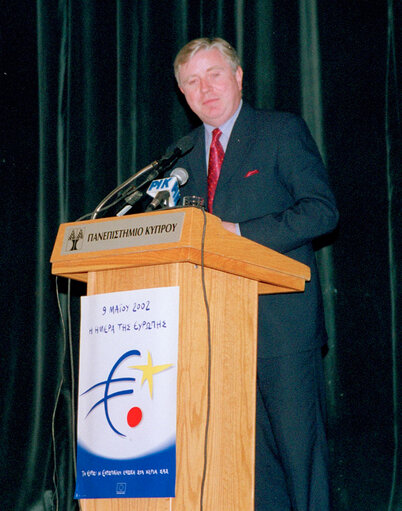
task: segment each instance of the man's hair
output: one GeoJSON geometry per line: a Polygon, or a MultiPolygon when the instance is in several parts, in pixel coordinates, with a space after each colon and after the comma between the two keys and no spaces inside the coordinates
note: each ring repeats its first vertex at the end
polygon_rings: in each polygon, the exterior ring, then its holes
{"type": "Polygon", "coordinates": [[[200,50],[210,50],[216,48],[228,62],[232,68],[234,73],[240,65],[240,60],[235,49],[226,41],[220,38],[199,38],[191,41],[184,46],[178,53],[174,62],[174,71],[177,82],[180,86],[179,75],[180,67],[185,64],[200,50]]]}

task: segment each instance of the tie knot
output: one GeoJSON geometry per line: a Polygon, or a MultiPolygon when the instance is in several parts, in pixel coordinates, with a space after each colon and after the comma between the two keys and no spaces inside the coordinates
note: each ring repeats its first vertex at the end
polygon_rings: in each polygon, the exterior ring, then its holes
{"type": "Polygon", "coordinates": [[[220,129],[219,128],[215,128],[212,132],[212,138],[213,142],[214,142],[218,141],[222,133],[220,129]]]}

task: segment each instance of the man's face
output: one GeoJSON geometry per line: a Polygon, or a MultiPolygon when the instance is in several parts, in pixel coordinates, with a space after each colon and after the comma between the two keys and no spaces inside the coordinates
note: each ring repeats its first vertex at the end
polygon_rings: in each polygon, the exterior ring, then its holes
{"type": "Polygon", "coordinates": [[[228,62],[218,49],[214,48],[209,50],[200,50],[185,64],[180,67],[179,74],[179,86],[185,97],[188,104],[195,114],[204,122],[215,127],[221,126],[234,114],[238,107],[241,99],[242,81],[243,72],[240,66],[234,73],[228,62]]]}

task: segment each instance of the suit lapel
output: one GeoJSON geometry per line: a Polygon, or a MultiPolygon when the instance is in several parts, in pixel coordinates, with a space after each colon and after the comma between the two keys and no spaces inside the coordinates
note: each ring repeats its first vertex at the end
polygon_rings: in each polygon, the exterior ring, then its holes
{"type": "MultiPolygon", "coordinates": [[[[232,131],[231,136],[226,151],[218,183],[214,202],[218,205],[221,194],[224,196],[228,189],[227,185],[231,180],[239,175],[244,175],[247,171],[248,154],[254,143],[255,137],[255,133],[253,129],[254,123],[254,112],[252,108],[244,103],[232,131]]],[[[193,185],[187,192],[193,194],[203,196],[207,201],[207,175],[204,126],[200,126],[193,131],[194,146],[190,153],[184,157],[183,165],[188,166],[188,170],[193,180],[193,185]]]]}
{"type": "Polygon", "coordinates": [[[189,166],[188,170],[194,181],[194,186],[196,190],[200,190],[197,193],[206,198],[207,189],[206,182],[207,168],[206,170],[205,142],[204,127],[202,126],[193,131],[194,146],[190,153],[186,157],[189,166]]]}
{"type": "Polygon", "coordinates": [[[242,108],[237,119],[232,131],[231,136],[225,154],[224,161],[222,167],[217,190],[228,183],[231,179],[246,170],[245,164],[247,161],[247,156],[255,139],[255,133],[253,129],[252,115],[254,111],[247,104],[243,104],[242,108]]]}

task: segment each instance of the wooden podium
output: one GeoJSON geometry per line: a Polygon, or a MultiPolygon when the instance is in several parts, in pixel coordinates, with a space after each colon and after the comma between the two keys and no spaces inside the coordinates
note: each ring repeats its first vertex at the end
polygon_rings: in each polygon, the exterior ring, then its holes
{"type": "Polygon", "coordinates": [[[206,511],[254,511],[255,404],[258,294],[302,291],[311,274],[308,267],[276,252],[223,229],[219,219],[196,208],[185,208],[60,225],[51,260],[53,274],[87,282],[87,294],[170,286],[180,286],[180,314],[177,401],[177,445],[176,498],[100,499],[80,500],[83,511],[189,511],[202,509],[206,511]],[[205,287],[210,317],[210,329],[208,325],[203,283],[205,287]]]}

